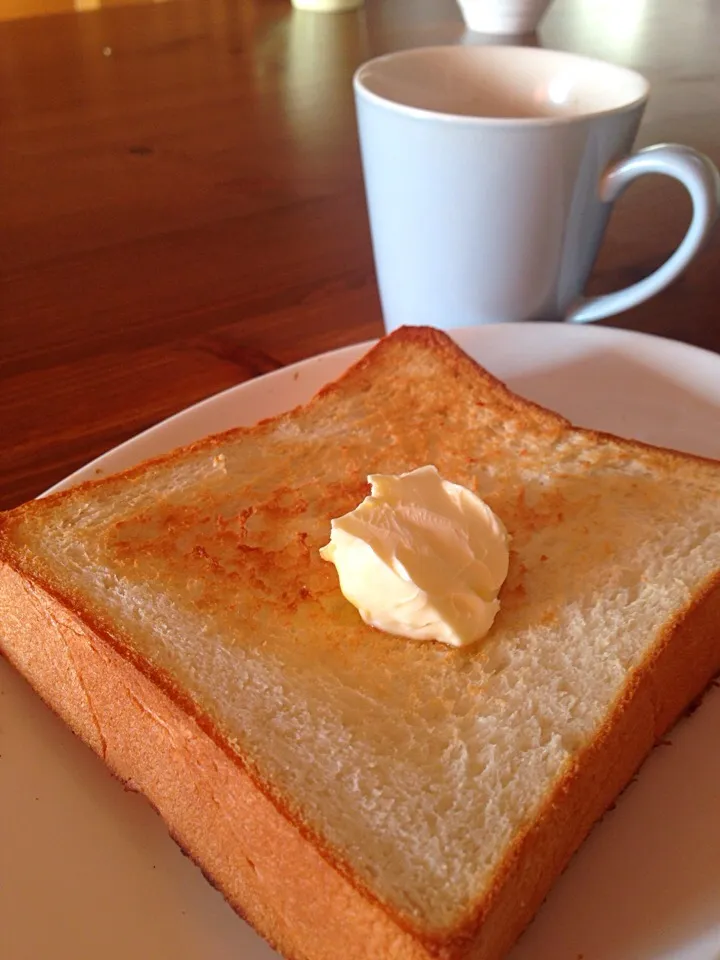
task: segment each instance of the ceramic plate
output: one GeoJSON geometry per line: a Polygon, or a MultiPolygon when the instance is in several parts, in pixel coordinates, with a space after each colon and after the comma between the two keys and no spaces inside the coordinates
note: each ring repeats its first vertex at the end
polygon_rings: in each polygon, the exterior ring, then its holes
{"type": "MultiPolygon", "coordinates": [[[[169,838],[160,820],[139,796],[125,791],[4,662],[0,662],[0,953],[8,960],[166,960],[269,960],[276,956],[231,910],[169,838]]],[[[692,717],[682,722],[645,765],[639,778],[592,833],[513,952],[510,960],[720,960],[720,690],[712,689],[692,717]]],[[[517,392],[561,412],[576,423],[720,459],[720,357],[673,342],[606,328],[540,324],[508,325],[459,330],[456,341],[517,392]]],[[[160,424],[88,465],[57,487],[114,471],[217,430],[252,422],[300,403],[364,352],[366,344],[317,357],[224,392],[160,424]]]]}

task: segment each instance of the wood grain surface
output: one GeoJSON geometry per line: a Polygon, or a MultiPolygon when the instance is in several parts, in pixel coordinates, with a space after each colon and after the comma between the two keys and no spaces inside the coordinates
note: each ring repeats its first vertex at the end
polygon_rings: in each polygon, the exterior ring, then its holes
{"type": "MultiPolygon", "coordinates": [[[[382,333],[356,135],[350,76],[361,61],[389,49],[462,40],[464,30],[453,0],[368,0],[364,11],[332,16],[293,13],[287,0],[179,0],[166,3],[12,20],[0,28],[0,509],[30,498],[80,465],[162,418],[214,392],[312,354],[382,333]]],[[[637,68],[650,78],[654,89],[638,144],[669,140],[688,143],[720,161],[720,5],[712,0],[557,0],[540,29],[539,44],[597,56],[637,68]]],[[[620,287],[648,273],[674,249],[688,223],[689,203],[681,188],[662,178],[644,178],[617,205],[590,288],[593,293],[620,287]]],[[[611,321],[613,325],[648,331],[720,351],[720,230],[680,281],[650,302],[611,321]]]]}

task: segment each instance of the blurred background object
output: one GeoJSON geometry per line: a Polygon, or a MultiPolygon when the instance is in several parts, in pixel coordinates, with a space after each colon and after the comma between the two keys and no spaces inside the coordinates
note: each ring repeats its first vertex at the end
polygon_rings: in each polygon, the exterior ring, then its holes
{"type": "Polygon", "coordinates": [[[0,20],[9,20],[35,16],[98,10],[102,8],[172,2],[172,0],[0,0],[0,20]]]}
{"type": "Polygon", "coordinates": [[[469,29],[480,33],[519,36],[534,33],[552,0],[458,0],[465,22],[469,29]]]}
{"type": "Polygon", "coordinates": [[[355,9],[363,5],[364,0],[292,0],[293,7],[299,10],[315,12],[343,12],[355,9]]]}

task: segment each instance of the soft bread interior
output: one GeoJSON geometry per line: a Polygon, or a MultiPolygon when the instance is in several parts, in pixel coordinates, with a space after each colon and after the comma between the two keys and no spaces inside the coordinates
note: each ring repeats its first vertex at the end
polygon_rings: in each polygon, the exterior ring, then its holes
{"type": "Polygon", "coordinates": [[[523,833],[572,761],[596,736],[640,665],[653,654],[665,631],[720,568],[720,469],[717,465],[572,429],[564,420],[513,397],[440,336],[426,331],[387,340],[364,362],[306,407],[259,426],[201,444],[129,474],[32,506],[8,530],[20,563],[163,671],[190,696],[272,793],[376,896],[418,928],[430,932],[452,928],[481,901],[513,842],[523,833]],[[502,609],[489,636],[474,648],[459,651],[397,639],[368,629],[339,592],[335,570],[317,554],[328,538],[330,519],[354,507],[366,493],[366,474],[403,472],[428,462],[444,476],[479,492],[504,521],[512,537],[511,572],[501,594],[502,609]]]}

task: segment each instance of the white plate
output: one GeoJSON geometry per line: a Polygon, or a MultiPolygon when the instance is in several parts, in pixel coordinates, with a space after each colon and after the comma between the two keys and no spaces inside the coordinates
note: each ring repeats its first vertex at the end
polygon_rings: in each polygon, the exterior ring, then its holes
{"type": "MultiPolygon", "coordinates": [[[[276,956],[232,911],[169,839],[160,821],[140,797],[125,791],[34,695],[4,661],[0,666],[0,954],[8,960],[166,960],[268,960],[276,956]]],[[[512,954],[516,960],[720,960],[720,690],[712,690],[694,715],[672,731],[671,746],[658,748],[616,808],[591,835],[512,954]]],[[[720,357],[677,343],[606,328],[528,323],[458,331],[456,339],[468,351],[520,393],[561,412],[574,422],[720,459],[720,357]]],[[[365,351],[361,345],[309,360],[232,389],[179,414],[93,462],[58,487],[113,471],[216,430],[253,422],[303,401],[365,351]]]]}

